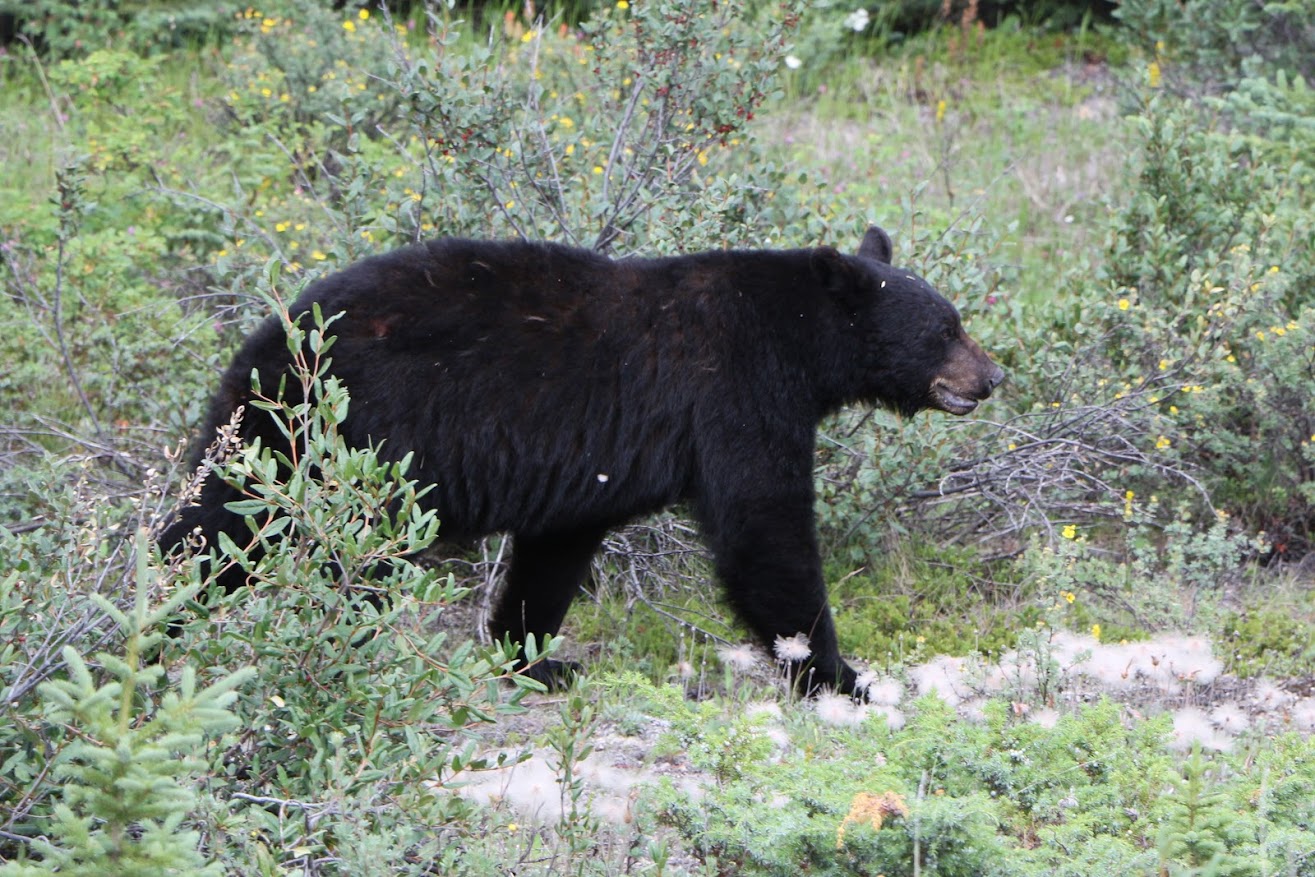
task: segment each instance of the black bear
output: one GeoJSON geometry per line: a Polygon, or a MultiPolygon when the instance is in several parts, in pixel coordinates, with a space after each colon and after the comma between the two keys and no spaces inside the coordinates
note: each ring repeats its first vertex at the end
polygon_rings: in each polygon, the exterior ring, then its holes
{"type": "MultiPolygon", "coordinates": [[[[955,308],[917,275],[892,266],[890,237],[873,226],[854,257],[829,249],[716,251],[676,257],[612,259],[589,251],[545,243],[439,239],[361,261],[307,287],[290,309],[295,320],[319,306],[324,316],[337,315],[330,373],[346,384],[352,403],[342,431],[349,443],[380,445],[389,459],[415,452],[409,476],[428,486],[445,536],[463,538],[503,531],[514,535],[508,578],[490,625],[495,640],[555,635],[608,528],[683,501],[701,529],[733,609],[769,649],[778,637],[807,636],[812,657],[792,668],[799,685],[810,691],[824,685],[855,695],[856,674],[839,653],[821,568],[814,518],[813,462],[816,428],[823,417],[849,402],[870,402],[910,415],[926,408],[966,415],[1000,383],[1005,375],[964,331],[955,308]]],[[[276,387],[290,365],[283,324],[273,317],[250,335],[221,381],[203,438],[208,440],[250,396],[253,370],[264,388],[276,387]]],[[[244,521],[224,508],[239,492],[213,476],[160,537],[161,548],[174,551],[198,531],[212,547],[221,531],[242,542],[244,521]]],[[[242,438],[287,445],[262,413],[248,412],[242,438]]],[[[568,668],[546,661],[528,671],[551,684],[568,668]]]]}

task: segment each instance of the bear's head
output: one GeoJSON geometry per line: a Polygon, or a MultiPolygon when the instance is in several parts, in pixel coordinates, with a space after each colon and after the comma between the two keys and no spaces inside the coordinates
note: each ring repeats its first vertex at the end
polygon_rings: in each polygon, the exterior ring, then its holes
{"type": "Polygon", "coordinates": [[[842,296],[852,328],[857,329],[862,340],[857,391],[850,396],[872,401],[907,415],[932,408],[960,416],[970,412],[1005,380],[1003,371],[964,330],[956,308],[919,276],[910,271],[892,265],[892,241],[880,227],[869,227],[855,258],[833,254],[844,265],[839,272],[831,272],[832,289],[843,288],[842,296]]]}

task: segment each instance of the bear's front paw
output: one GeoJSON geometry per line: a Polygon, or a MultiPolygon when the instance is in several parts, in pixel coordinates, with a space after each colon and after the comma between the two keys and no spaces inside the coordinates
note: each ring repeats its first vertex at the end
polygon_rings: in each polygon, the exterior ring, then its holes
{"type": "Polygon", "coordinates": [[[517,672],[541,683],[550,691],[560,691],[569,688],[576,678],[584,675],[584,666],[577,662],[543,659],[521,669],[517,672]]]}

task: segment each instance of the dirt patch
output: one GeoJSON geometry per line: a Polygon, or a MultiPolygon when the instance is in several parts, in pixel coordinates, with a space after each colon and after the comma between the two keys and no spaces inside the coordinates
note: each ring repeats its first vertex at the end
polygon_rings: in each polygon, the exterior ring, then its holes
{"type": "MultiPolygon", "coordinates": [[[[1100,643],[1090,636],[1060,632],[1038,649],[1023,649],[1006,654],[996,663],[941,656],[911,668],[904,678],[867,673],[870,703],[859,705],[844,697],[824,696],[802,705],[783,708],[812,710],[820,721],[834,725],[859,725],[876,713],[893,728],[903,727],[905,710],[914,699],[932,694],[955,708],[965,721],[982,721],[987,701],[1005,698],[1020,719],[1050,727],[1065,713],[1104,696],[1124,704],[1129,722],[1168,712],[1172,717],[1172,747],[1188,750],[1195,742],[1208,749],[1229,750],[1242,735],[1296,731],[1307,735],[1315,731],[1315,699],[1309,679],[1279,682],[1263,679],[1244,680],[1227,675],[1204,637],[1168,634],[1137,643],[1100,643]]],[[[695,768],[683,754],[655,755],[667,724],[654,718],[631,734],[621,733],[619,723],[603,721],[592,739],[593,751],[575,767],[594,815],[615,824],[629,823],[635,801],[644,788],[665,777],[694,795],[715,782],[713,776],[695,768]]],[[[511,810],[519,818],[549,824],[561,818],[565,803],[555,754],[537,747],[520,763],[465,776],[457,793],[483,805],[511,810]]],[[[517,733],[528,736],[558,720],[556,696],[529,698],[530,713],[516,720],[517,733]]],[[[764,703],[749,707],[765,716],[759,731],[771,738],[780,758],[792,749],[780,704],[764,703]]],[[[502,745],[486,754],[517,756],[522,750],[502,745]]]]}

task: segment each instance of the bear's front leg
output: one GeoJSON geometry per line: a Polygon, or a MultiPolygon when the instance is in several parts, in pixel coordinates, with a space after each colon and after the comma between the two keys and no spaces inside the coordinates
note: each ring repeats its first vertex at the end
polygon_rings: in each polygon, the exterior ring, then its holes
{"type": "MultiPolygon", "coordinates": [[[[514,537],[511,562],[504,589],[488,626],[495,643],[507,639],[523,645],[531,634],[540,648],[547,638],[557,634],[568,609],[588,572],[590,561],[605,535],[604,529],[585,529],[544,534],[517,533],[514,537]]],[[[542,683],[551,690],[564,688],[584,669],[577,663],[543,658],[526,667],[525,651],[521,648],[521,672],[542,683]]]]}
{"type": "Polygon", "coordinates": [[[797,690],[810,696],[825,688],[857,697],[857,673],[841,658],[822,574],[814,522],[812,484],[793,491],[760,493],[755,496],[741,496],[730,502],[723,496],[717,509],[705,509],[701,515],[705,534],[716,559],[719,574],[733,608],[777,660],[786,664],[797,690]],[[807,639],[807,654],[802,653],[800,635],[807,639]],[[778,639],[795,640],[777,650],[778,639]]]}

